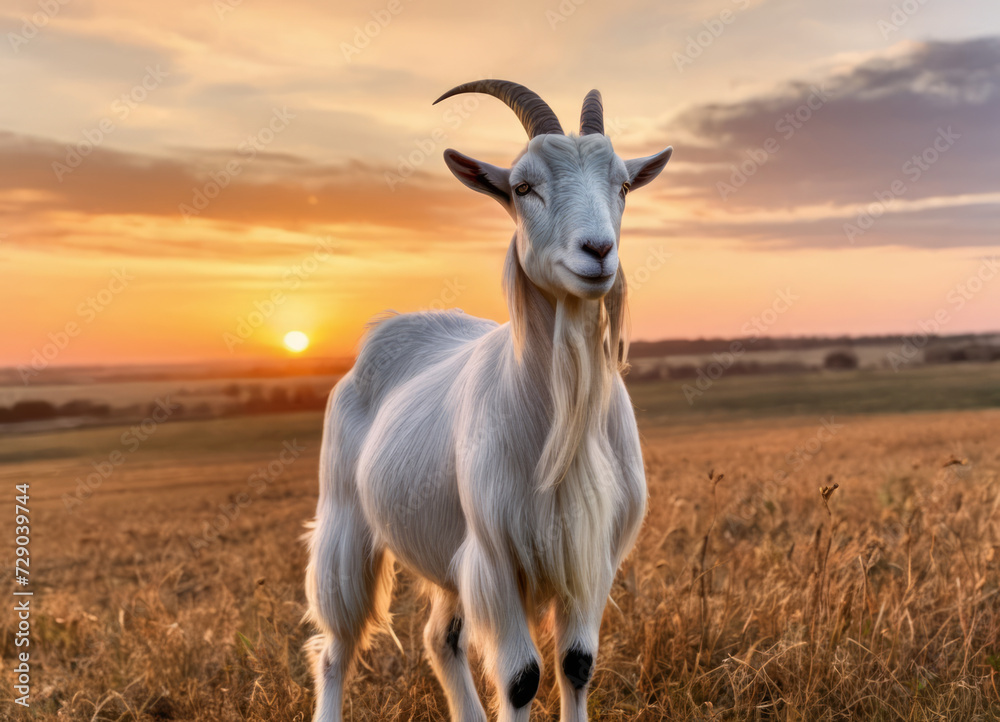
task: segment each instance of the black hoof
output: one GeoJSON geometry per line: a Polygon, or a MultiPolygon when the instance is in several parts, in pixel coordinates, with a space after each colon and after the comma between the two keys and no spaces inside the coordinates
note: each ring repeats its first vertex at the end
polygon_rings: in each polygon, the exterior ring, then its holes
{"type": "Polygon", "coordinates": [[[563,669],[564,673],[575,689],[579,690],[586,686],[590,680],[593,666],[593,656],[589,653],[574,649],[568,651],[565,656],[563,662],[563,669]]]}
{"type": "Polygon", "coordinates": [[[540,679],[540,670],[537,662],[531,662],[513,679],[508,688],[508,697],[513,707],[518,709],[530,703],[536,695],[540,679]]]}

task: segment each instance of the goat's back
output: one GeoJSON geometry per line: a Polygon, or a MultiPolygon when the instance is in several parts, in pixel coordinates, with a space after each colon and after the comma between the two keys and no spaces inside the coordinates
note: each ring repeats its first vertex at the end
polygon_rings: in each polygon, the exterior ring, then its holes
{"type": "Polygon", "coordinates": [[[384,315],[371,323],[351,375],[356,390],[371,408],[376,409],[391,391],[433,365],[451,357],[457,347],[477,339],[497,327],[496,322],[474,317],[457,310],[384,315]]]}

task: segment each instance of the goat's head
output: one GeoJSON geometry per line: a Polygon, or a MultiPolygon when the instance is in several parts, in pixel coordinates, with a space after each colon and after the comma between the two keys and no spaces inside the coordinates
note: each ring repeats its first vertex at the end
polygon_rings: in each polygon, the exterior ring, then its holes
{"type": "Polygon", "coordinates": [[[555,114],[539,96],[525,87],[508,81],[484,80],[461,85],[445,93],[435,103],[460,93],[479,92],[499,98],[515,111],[529,135],[529,143],[510,169],[494,166],[449,149],[444,152],[445,162],[458,179],[472,189],[494,197],[507,210],[517,225],[516,245],[520,264],[530,281],[553,297],[601,298],[611,290],[619,269],[618,250],[621,220],[627,194],[656,178],[671,156],[672,147],[648,157],[623,161],[615,152],[609,139],[604,133],[601,94],[595,89],[584,98],[579,136],[566,136],[555,114]]]}

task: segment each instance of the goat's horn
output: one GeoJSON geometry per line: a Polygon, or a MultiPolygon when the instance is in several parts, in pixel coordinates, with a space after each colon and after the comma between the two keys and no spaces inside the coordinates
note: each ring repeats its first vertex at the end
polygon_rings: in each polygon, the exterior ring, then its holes
{"type": "Polygon", "coordinates": [[[508,81],[498,80],[479,80],[460,85],[450,90],[437,99],[434,104],[458,94],[474,92],[492,95],[507,104],[515,113],[531,138],[544,134],[554,134],[565,135],[556,115],[540,96],[522,85],[508,81]]]}
{"type": "Polygon", "coordinates": [[[604,134],[603,111],[602,97],[600,92],[595,89],[589,92],[584,100],[581,112],[580,127],[580,135],[595,134],[604,134]]]}

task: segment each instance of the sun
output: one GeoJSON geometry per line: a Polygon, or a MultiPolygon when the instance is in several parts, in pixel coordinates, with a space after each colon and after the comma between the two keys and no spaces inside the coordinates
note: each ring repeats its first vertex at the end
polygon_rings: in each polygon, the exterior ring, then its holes
{"type": "Polygon", "coordinates": [[[295,330],[289,332],[285,335],[283,340],[286,348],[293,352],[298,353],[303,351],[308,347],[310,342],[308,336],[303,332],[295,330]]]}

